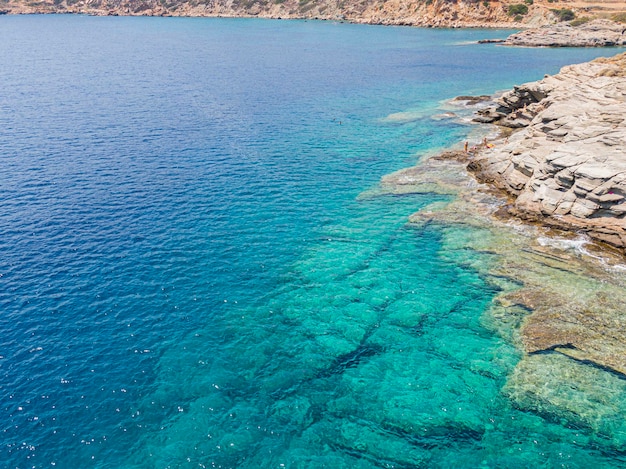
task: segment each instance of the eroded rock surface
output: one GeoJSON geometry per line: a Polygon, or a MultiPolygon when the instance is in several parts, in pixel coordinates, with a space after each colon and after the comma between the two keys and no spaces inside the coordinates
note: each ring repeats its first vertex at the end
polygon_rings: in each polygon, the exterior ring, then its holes
{"type": "Polygon", "coordinates": [[[623,379],[594,367],[573,363],[561,354],[539,356],[526,357],[517,367],[504,390],[514,406],[523,410],[538,413],[550,421],[572,425],[579,428],[588,428],[595,432],[604,441],[608,442],[616,448],[622,450],[626,445],[626,425],[622,417],[625,411],[624,402],[621,397],[626,390],[626,384],[623,379]]]}
{"type": "Polygon", "coordinates": [[[606,19],[598,19],[575,27],[567,23],[561,23],[530,29],[511,35],[504,41],[504,45],[535,47],[598,47],[621,46],[626,45],[626,26],[606,19]]]}
{"type": "Polygon", "coordinates": [[[519,86],[502,96],[495,107],[482,111],[477,120],[484,122],[494,122],[507,127],[522,129],[500,143],[478,155],[468,166],[480,181],[491,183],[515,197],[511,212],[516,215],[561,228],[585,232],[591,237],[622,249],[626,247],[626,53],[608,59],[600,59],[587,63],[564,67],[559,74],[519,86]]]}

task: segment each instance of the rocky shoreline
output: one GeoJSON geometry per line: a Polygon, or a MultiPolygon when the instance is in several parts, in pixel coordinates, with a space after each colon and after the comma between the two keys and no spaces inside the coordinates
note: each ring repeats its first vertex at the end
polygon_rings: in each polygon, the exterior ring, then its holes
{"type": "MultiPolygon", "coordinates": [[[[585,425],[601,426],[602,416],[593,416],[588,403],[574,404],[567,398],[561,398],[545,387],[546,376],[552,376],[553,385],[558,387],[564,379],[567,386],[578,388],[601,368],[622,377],[626,376],[626,320],[623,276],[611,272],[601,260],[612,258],[612,263],[622,263],[626,251],[626,52],[613,57],[565,67],[556,75],[518,86],[497,99],[495,105],[479,111],[476,120],[496,124],[507,130],[505,136],[484,145],[473,154],[455,155],[479,182],[503,192],[506,197],[502,207],[491,215],[501,219],[511,216],[534,222],[540,230],[552,229],[565,230],[576,236],[583,235],[600,242],[595,253],[586,259],[573,255],[571,247],[580,241],[564,241],[565,251],[545,247],[534,241],[522,251],[514,251],[517,259],[510,259],[510,250],[503,248],[505,268],[499,267],[493,271],[521,280],[523,287],[497,296],[492,314],[506,317],[521,306],[523,318],[519,325],[519,342],[525,354],[507,386],[507,391],[515,405],[526,409],[546,411],[560,418],[582,418],[585,425]]],[[[599,393],[588,383],[581,395],[588,396],[599,393]]]]}
{"type": "MultiPolygon", "coordinates": [[[[516,409],[542,414],[547,420],[590,428],[616,449],[626,447],[626,422],[614,396],[623,392],[626,373],[626,246],[624,208],[626,201],[626,53],[614,57],[566,67],[559,74],[516,87],[485,108],[484,97],[459,97],[454,106],[481,106],[477,121],[499,125],[503,136],[470,147],[453,149],[422,160],[419,165],[383,177],[381,191],[393,194],[429,192],[454,195],[450,200],[425,207],[410,217],[411,225],[436,224],[442,233],[443,244],[473,266],[498,292],[482,319],[484,325],[517,345],[522,355],[502,391],[516,409]],[[469,260],[465,252],[484,253],[482,261],[469,260]]],[[[470,139],[476,142],[484,138],[475,136],[470,139]]]]}
{"type": "Polygon", "coordinates": [[[626,26],[606,19],[598,19],[574,26],[566,22],[529,29],[511,35],[501,44],[512,46],[539,47],[609,47],[626,45],[626,26]]]}
{"type": "MultiPolygon", "coordinates": [[[[475,27],[494,27],[503,28],[520,27],[520,22],[510,15],[505,5],[498,2],[463,0],[452,2],[445,0],[399,2],[395,0],[373,0],[340,2],[335,0],[290,0],[268,1],[216,0],[173,0],[169,1],[153,0],[38,0],[34,1],[20,0],[0,0],[0,10],[7,14],[58,13],[84,14],[99,16],[171,16],[194,17],[252,17],[278,19],[314,19],[368,24],[458,28],[475,27]]],[[[548,24],[551,14],[542,10],[537,15],[537,24],[548,24]]]]}
{"type": "Polygon", "coordinates": [[[77,14],[95,16],[136,16],[292,19],[312,19],[365,24],[443,28],[536,28],[512,36],[507,39],[484,39],[479,43],[504,43],[508,45],[541,46],[600,46],[623,45],[622,26],[610,20],[589,21],[593,18],[612,18],[621,21],[626,15],[619,3],[608,8],[598,6],[572,7],[567,0],[531,1],[505,0],[501,1],[489,0],[430,0],[426,2],[415,0],[400,2],[396,0],[352,0],[340,2],[336,0],[279,0],[273,1],[207,0],[0,0],[0,15],[43,14],[77,14]],[[584,15],[575,20],[576,28],[567,23],[579,15],[584,15]]]}
{"type": "Polygon", "coordinates": [[[513,215],[557,228],[579,232],[626,252],[626,53],[611,58],[565,67],[557,75],[547,76],[542,80],[518,86],[498,99],[496,105],[480,112],[475,120],[519,130],[476,155],[467,167],[479,181],[491,184],[504,191],[512,199],[507,211],[513,215]]]}

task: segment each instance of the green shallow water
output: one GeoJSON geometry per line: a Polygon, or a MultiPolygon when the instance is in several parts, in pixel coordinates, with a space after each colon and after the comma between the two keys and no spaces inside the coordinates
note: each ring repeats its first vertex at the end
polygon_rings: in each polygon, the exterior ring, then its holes
{"type": "MultiPolygon", "coordinates": [[[[350,226],[331,227],[317,246],[306,251],[293,267],[282,288],[271,294],[260,308],[251,311],[237,308],[227,320],[225,342],[237,346],[222,352],[219,364],[203,363],[199,354],[196,372],[179,376],[174,369],[180,355],[178,348],[161,359],[160,365],[174,383],[185,382],[173,400],[171,390],[164,394],[184,410],[173,421],[163,445],[152,448],[159,467],[180,450],[179,455],[218,452],[218,466],[273,467],[283,464],[305,467],[373,467],[382,464],[400,467],[417,465],[453,454],[476,451],[476,445],[496,426],[501,408],[506,402],[499,393],[519,353],[480,324],[480,318],[495,290],[476,272],[440,260],[441,236],[436,230],[406,226],[406,212],[426,202],[425,196],[397,197],[387,196],[360,202],[353,209],[350,226]],[[205,441],[187,441],[202,428],[208,434],[205,441]],[[207,367],[223,371],[207,373],[207,367]]],[[[180,345],[189,350],[200,350],[203,337],[180,345]]]]}
{"type": "MultiPolygon", "coordinates": [[[[214,467],[529,467],[616,467],[621,465],[624,429],[620,419],[625,394],[623,380],[611,373],[580,364],[563,357],[533,358],[528,364],[538,381],[526,382],[528,375],[515,368],[522,356],[515,338],[520,318],[495,318],[489,311],[494,295],[520,287],[514,276],[493,276],[493,269],[508,255],[485,250],[501,243],[488,227],[465,224],[406,224],[406,212],[433,203],[433,194],[367,197],[349,207],[348,224],[326,227],[324,237],[302,254],[281,284],[254,309],[233,307],[224,324],[224,346],[218,361],[200,353],[205,339],[199,334],[177,345],[160,359],[160,371],[167,379],[141,408],[143,412],[160,414],[176,409],[160,429],[157,441],[143,449],[142,458],[159,467],[175,466],[181,458],[202,466],[209,456],[214,467]],[[565,376],[573,366],[598,375],[580,380],[581,375],[565,376]],[[591,411],[601,426],[590,427],[584,418],[570,418],[591,411]],[[180,357],[184,355],[196,365],[180,369],[180,357]],[[547,391],[555,398],[542,396],[547,391]]],[[[445,207],[451,196],[440,196],[439,206],[445,207]]]]}

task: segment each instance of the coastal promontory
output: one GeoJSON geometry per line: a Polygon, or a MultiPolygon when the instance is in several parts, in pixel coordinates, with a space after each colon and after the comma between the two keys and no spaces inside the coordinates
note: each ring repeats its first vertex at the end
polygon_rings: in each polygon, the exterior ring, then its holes
{"type": "Polygon", "coordinates": [[[597,19],[580,24],[564,22],[553,25],[548,25],[538,28],[533,28],[513,34],[504,41],[503,45],[535,47],[603,47],[622,46],[626,45],[626,25],[603,19],[597,19]]]}
{"type": "Polygon", "coordinates": [[[626,53],[610,58],[602,58],[586,63],[564,67],[558,74],[516,87],[499,98],[495,106],[481,112],[478,121],[493,122],[518,130],[495,146],[480,153],[469,163],[469,168],[480,181],[490,183],[505,191],[511,198],[509,213],[551,226],[577,231],[622,250],[626,248],[626,96],[626,53]]]}

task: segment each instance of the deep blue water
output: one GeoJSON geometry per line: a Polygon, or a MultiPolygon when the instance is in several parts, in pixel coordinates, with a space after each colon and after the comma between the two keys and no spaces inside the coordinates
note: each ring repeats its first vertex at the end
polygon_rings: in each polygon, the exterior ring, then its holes
{"type": "Polygon", "coordinates": [[[443,195],[358,197],[390,172],[414,164],[420,154],[463,140],[469,128],[452,121],[431,119],[441,101],[458,95],[490,93],[558,71],[562,65],[614,53],[610,50],[518,49],[468,43],[485,37],[504,37],[506,31],[428,30],[298,21],[50,16],[0,17],[0,413],[0,467],[308,467],[555,467],[610,466],[620,459],[619,447],[600,445],[580,429],[514,409],[500,391],[520,355],[516,347],[483,326],[479,318],[497,291],[471,265],[445,250],[438,227],[410,227],[407,216],[443,195]],[[415,118],[397,122],[385,120],[387,115],[406,111],[415,118]]]}

